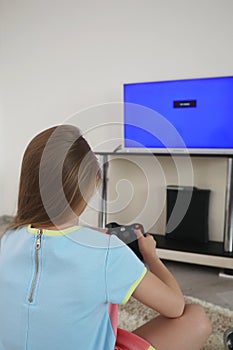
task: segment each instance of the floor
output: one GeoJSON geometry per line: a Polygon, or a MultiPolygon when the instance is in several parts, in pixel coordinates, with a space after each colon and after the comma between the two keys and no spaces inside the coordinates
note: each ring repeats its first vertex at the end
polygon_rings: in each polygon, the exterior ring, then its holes
{"type": "Polygon", "coordinates": [[[198,298],[229,309],[233,311],[233,276],[225,277],[220,277],[218,272],[222,272],[219,268],[206,267],[197,265],[174,262],[169,261],[163,261],[176,278],[180,285],[184,294],[190,296],[198,298]]]}
{"type": "MultiPolygon", "coordinates": [[[[204,300],[223,307],[228,308],[233,311],[233,275],[231,278],[221,277],[219,275],[220,269],[216,268],[202,266],[198,265],[175,262],[167,261],[163,261],[172,273],[173,273],[180,285],[184,294],[190,296],[204,300]]],[[[0,224],[0,236],[6,226],[6,222],[4,225],[1,221],[0,224]]]]}

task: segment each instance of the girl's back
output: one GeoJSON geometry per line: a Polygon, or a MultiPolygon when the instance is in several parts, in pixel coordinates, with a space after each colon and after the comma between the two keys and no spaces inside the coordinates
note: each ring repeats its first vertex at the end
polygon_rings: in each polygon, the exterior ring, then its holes
{"type": "Polygon", "coordinates": [[[116,238],[88,228],[83,228],[76,226],[62,231],[46,230],[41,231],[33,228],[24,226],[15,230],[9,231],[3,236],[0,257],[0,337],[4,350],[19,349],[19,350],[28,349],[38,350],[45,349],[67,350],[80,349],[100,349],[104,350],[114,349],[116,326],[116,311],[109,303],[120,303],[127,300],[131,294],[130,287],[139,277],[144,275],[144,265],[135,257],[133,253],[116,238]]]}

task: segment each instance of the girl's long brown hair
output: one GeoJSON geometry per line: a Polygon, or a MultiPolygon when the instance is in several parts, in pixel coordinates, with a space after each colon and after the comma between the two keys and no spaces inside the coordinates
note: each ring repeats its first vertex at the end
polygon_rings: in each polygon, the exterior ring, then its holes
{"type": "Polygon", "coordinates": [[[25,225],[31,224],[38,227],[52,226],[64,223],[73,216],[78,216],[83,212],[101,177],[101,173],[97,159],[87,142],[80,133],[79,129],[71,125],[58,125],[42,132],[32,139],[25,151],[22,163],[18,197],[18,205],[16,217],[8,229],[16,228],[25,225]]]}

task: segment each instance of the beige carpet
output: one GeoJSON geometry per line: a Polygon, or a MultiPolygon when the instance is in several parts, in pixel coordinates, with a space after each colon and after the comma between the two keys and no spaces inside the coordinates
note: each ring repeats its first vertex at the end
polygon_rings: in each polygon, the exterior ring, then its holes
{"type": "MultiPolygon", "coordinates": [[[[224,331],[228,328],[233,327],[233,311],[229,310],[195,298],[190,297],[186,297],[186,303],[193,303],[201,305],[205,308],[207,314],[211,320],[213,332],[202,350],[224,350],[223,339],[223,335],[224,331]]],[[[129,302],[124,306],[120,306],[119,311],[119,327],[131,331],[136,328],[153,318],[157,315],[154,311],[149,309],[145,306],[137,302],[135,299],[131,298],[129,302]]]]}

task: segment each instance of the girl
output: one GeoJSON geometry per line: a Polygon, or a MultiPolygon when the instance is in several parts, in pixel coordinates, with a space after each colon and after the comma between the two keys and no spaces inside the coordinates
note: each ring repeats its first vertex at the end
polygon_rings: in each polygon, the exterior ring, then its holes
{"type": "Polygon", "coordinates": [[[105,234],[93,229],[77,226],[77,220],[101,179],[101,172],[96,158],[89,146],[76,127],[69,125],[60,125],[43,131],[30,142],[23,157],[19,189],[17,214],[14,221],[2,238],[0,256],[0,350],[131,350],[197,350],[201,348],[211,332],[210,323],[201,307],[193,305],[185,305],[182,293],[175,279],[155,254],[156,243],[149,234],[145,238],[140,232],[136,232],[140,251],[148,268],[137,258],[131,250],[116,237],[105,234]],[[132,333],[117,329],[117,305],[128,301],[132,296],[161,314],[132,333]]]}

